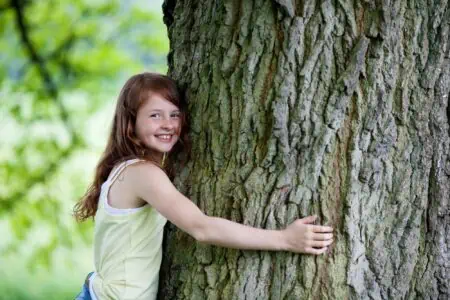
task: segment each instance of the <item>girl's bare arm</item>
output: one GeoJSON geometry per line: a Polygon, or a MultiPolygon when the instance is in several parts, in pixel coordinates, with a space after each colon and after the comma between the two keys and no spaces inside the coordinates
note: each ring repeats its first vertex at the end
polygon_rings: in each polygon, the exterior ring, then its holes
{"type": "Polygon", "coordinates": [[[264,250],[283,250],[301,253],[318,254],[324,253],[332,241],[332,228],[328,226],[311,225],[316,220],[314,216],[298,219],[283,230],[266,230],[244,225],[221,218],[205,216],[196,205],[177,190],[163,171],[150,163],[145,163],[130,167],[127,173],[132,190],[136,192],[135,196],[143,199],[175,225],[192,236],[198,241],[230,248],[264,250]]]}

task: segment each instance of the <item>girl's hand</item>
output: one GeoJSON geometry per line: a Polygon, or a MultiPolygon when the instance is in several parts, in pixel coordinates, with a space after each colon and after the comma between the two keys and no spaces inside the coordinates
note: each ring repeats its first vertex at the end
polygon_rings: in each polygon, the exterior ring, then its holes
{"type": "Polygon", "coordinates": [[[332,235],[333,228],[328,226],[312,225],[318,216],[309,216],[302,219],[298,219],[292,223],[285,229],[282,232],[287,243],[287,250],[292,252],[312,254],[316,255],[323,254],[327,250],[329,245],[333,242],[333,233],[332,235]]]}

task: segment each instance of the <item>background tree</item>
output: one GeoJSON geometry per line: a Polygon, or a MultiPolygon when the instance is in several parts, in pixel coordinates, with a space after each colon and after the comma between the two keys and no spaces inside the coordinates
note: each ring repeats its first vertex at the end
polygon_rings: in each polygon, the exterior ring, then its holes
{"type": "Polygon", "coordinates": [[[156,3],[140,0],[121,1],[59,0],[0,0],[0,266],[0,299],[73,299],[76,290],[65,289],[74,287],[78,289],[87,271],[91,269],[92,252],[85,249],[89,247],[92,235],[92,221],[77,226],[71,215],[73,205],[84,192],[106,140],[117,95],[125,79],[134,73],[146,70],[165,72],[168,43],[160,7],[155,11],[150,8],[156,3]],[[84,260],[90,269],[83,269],[84,265],[77,263],[84,260]],[[26,269],[21,263],[29,264],[26,269]],[[45,287],[51,292],[45,294],[45,287]]]}
{"type": "Polygon", "coordinates": [[[165,0],[164,11],[170,39],[169,74],[187,87],[192,120],[193,160],[176,180],[177,185],[209,215],[219,216],[262,228],[282,228],[297,218],[312,214],[320,215],[320,223],[335,226],[335,242],[327,255],[318,257],[291,254],[232,250],[201,245],[177,230],[170,230],[161,278],[160,299],[450,299],[449,257],[450,223],[449,191],[450,187],[449,125],[450,111],[448,103],[450,84],[450,10],[448,1],[292,1],[288,0],[210,1],[205,2],[165,0]]]}

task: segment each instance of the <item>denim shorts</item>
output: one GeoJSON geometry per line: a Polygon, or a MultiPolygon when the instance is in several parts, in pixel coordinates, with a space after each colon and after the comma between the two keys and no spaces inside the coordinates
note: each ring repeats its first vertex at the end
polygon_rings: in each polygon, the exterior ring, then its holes
{"type": "Polygon", "coordinates": [[[92,272],[87,275],[87,277],[85,283],[83,284],[81,292],[75,297],[75,300],[92,300],[91,296],[90,295],[88,282],[87,278],[88,279],[92,276],[93,272],[92,272]]]}

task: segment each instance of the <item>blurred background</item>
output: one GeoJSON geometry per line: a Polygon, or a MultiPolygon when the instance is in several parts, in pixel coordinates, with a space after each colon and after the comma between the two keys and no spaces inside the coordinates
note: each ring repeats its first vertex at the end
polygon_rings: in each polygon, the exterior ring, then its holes
{"type": "Polygon", "coordinates": [[[77,224],[71,215],[73,206],[85,191],[93,175],[94,168],[106,142],[117,95],[126,79],[134,73],[145,71],[166,72],[166,57],[169,47],[166,28],[162,20],[162,0],[0,0],[0,299],[73,299],[79,291],[87,273],[93,269],[92,248],[93,221],[77,224]]]}

